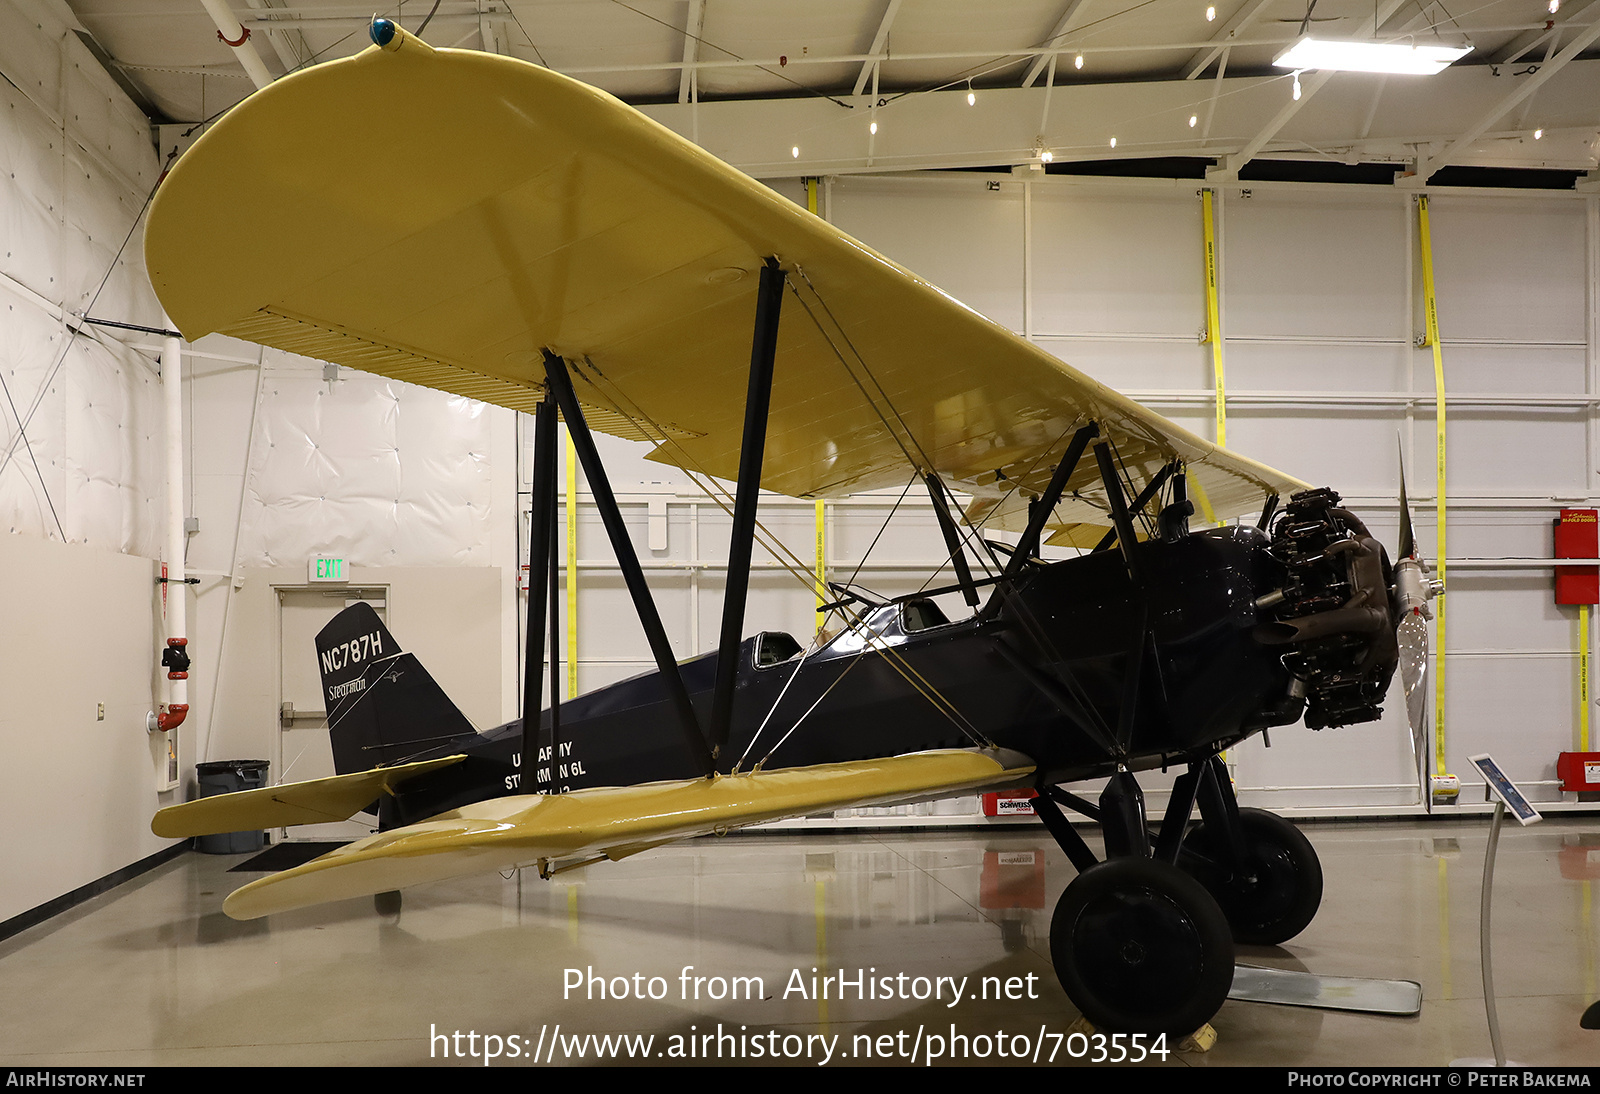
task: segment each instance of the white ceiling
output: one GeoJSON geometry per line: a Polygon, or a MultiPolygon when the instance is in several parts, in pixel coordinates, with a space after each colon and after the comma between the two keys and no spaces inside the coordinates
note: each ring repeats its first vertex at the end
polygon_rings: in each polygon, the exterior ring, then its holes
{"type": "MultiPolygon", "coordinates": [[[[1218,161],[1213,175],[1230,178],[1262,158],[1406,164],[1425,179],[1447,165],[1516,166],[1588,170],[1600,162],[1600,0],[1565,0],[1552,16],[1546,0],[1314,0],[1308,15],[1307,0],[1217,0],[1211,22],[1203,0],[812,0],[440,0],[423,37],[436,46],[493,50],[547,66],[607,89],[757,175],[1026,163],[1047,148],[1058,162],[1197,155],[1218,161]],[[1436,78],[1302,73],[1300,99],[1292,98],[1293,78],[1270,64],[1306,28],[1324,36],[1371,37],[1376,16],[1380,38],[1473,45],[1469,57],[1436,78]],[[969,86],[982,108],[968,106],[969,86]]],[[[372,8],[334,0],[66,0],[110,64],[164,120],[192,122],[209,117],[254,89],[236,52],[223,43],[208,7],[231,6],[271,75],[365,49],[372,8]]],[[[383,10],[414,32],[435,6],[431,0],[408,0],[383,10]]]]}

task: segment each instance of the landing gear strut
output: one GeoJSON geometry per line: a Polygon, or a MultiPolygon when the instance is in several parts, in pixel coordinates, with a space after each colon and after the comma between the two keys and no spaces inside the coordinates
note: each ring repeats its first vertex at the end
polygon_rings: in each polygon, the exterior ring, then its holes
{"type": "Polygon", "coordinates": [[[1064,989],[1089,1021],[1106,1030],[1185,1035],[1204,1025],[1219,1009],[1233,983],[1234,943],[1269,944],[1284,941],[1303,930],[1315,914],[1323,891],[1321,869],[1310,843],[1291,823],[1263,810],[1238,808],[1220,757],[1194,762],[1176,782],[1158,832],[1153,835],[1146,823],[1142,792],[1130,772],[1114,775],[1096,805],[1056,787],[1045,788],[1035,803],[1040,816],[1079,871],[1060,898],[1051,925],[1051,958],[1064,989]],[[1097,821],[1102,827],[1108,860],[1100,863],[1061,813],[1063,805],[1097,821]],[[1197,800],[1204,822],[1183,836],[1197,800]]]}
{"type": "Polygon", "coordinates": [[[1044,789],[1036,803],[1037,811],[1080,872],[1061,896],[1052,920],[1051,955],[1057,974],[1070,999],[1093,1025],[1111,1031],[1186,1036],[1204,1025],[1226,999],[1233,978],[1233,944],[1227,920],[1213,895],[1175,864],[1180,836],[1194,803],[1205,765],[1195,764],[1178,781],[1159,833],[1152,842],[1145,818],[1143,794],[1131,772],[1119,772],[1108,783],[1097,805],[1054,787],[1044,789]],[[1108,860],[1100,863],[1060,812],[1063,804],[1101,823],[1108,860]]]}
{"type": "Polygon", "coordinates": [[[1319,908],[1324,883],[1319,859],[1309,840],[1289,821],[1260,809],[1239,809],[1238,816],[1239,834],[1243,844],[1243,859],[1233,860],[1227,842],[1203,822],[1185,838],[1179,865],[1201,883],[1216,900],[1226,916],[1236,943],[1274,946],[1295,936],[1308,926],[1319,908]]]}
{"type": "Polygon", "coordinates": [[[1108,1030],[1187,1035],[1206,1023],[1226,998],[1233,979],[1233,951],[1227,922],[1214,900],[1197,882],[1168,863],[1142,858],[1119,858],[1100,863],[1076,878],[1063,894],[1053,915],[1050,938],[1053,964],[1068,995],[1093,1025],[1108,1030]]]}

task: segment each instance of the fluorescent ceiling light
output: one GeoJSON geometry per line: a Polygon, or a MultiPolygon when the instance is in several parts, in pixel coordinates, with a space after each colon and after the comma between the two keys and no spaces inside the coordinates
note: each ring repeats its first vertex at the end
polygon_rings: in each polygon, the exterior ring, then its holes
{"type": "Polygon", "coordinates": [[[1275,66],[1295,70],[1334,70],[1427,75],[1435,74],[1471,51],[1472,46],[1415,45],[1409,42],[1347,41],[1321,40],[1306,36],[1273,61],[1275,66]]]}

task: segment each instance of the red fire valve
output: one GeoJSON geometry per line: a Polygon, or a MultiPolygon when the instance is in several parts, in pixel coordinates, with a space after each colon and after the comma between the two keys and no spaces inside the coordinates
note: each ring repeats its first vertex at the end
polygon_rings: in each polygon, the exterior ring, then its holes
{"type": "Polygon", "coordinates": [[[157,717],[157,728],[162,731],[167,731],[175,729],[183,723],[189,708],[187,704],[166,704],[157,717]]]}
{"type": "Polygon", "coordinates": [[[187,638],[169,638],[167,646],[162,651],[161,664],[168,669],[168,678],[173,680],[186,679],[191,662],[186,650],[187,638]]]}

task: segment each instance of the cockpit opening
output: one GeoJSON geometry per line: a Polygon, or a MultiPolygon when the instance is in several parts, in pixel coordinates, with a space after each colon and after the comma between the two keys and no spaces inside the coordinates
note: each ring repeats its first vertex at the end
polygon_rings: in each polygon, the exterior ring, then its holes
{"type": "Polygon", "coordinates": [[[764,632],[758,637],[755,659],[756,667],[769,667],[791,659],[801,653],[801,647],[793,636],[785,632],[764,632]]]}
{"type": "Polygon", "coordinates": [[[902,628],[908,634],[947,625],[951,621],[933,600],[910,600],[903,605],[902,620],[902,628]]]}

